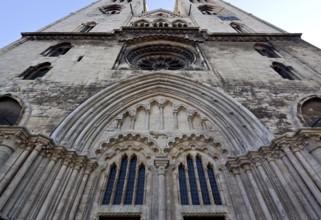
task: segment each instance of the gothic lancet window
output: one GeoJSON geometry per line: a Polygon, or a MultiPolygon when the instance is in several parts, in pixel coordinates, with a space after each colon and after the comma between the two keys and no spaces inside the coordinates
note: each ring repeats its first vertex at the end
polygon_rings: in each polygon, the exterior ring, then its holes
{"type": "Polygon", "coordinates": [[[181,205],[200,205],[202,201],[202,205],[211,205],[211,197],[216,205],[222,205],[220,195],[212,166],[211,165],[203,166],[202,160],[200,156],[193,157],[189,155],[186,159],[187,166],[187,170],[185,170],[184,165],[180,164],[178,168],[179,180],[179,187],[180,199],[181,205]],[[189,204],[188,198],[190,194],[192,204],[189,204]],[[189,184],[189,190],[187,184],[187,180],[189,184]],[[211,191],[207,188],[210,187],[211,191]],[[201,199],[199,196],[201,193],[201,199]]]}
{"type": "Polygon", "coordinates": [[[189,204],[188,197],[188,193],[187,189],[186,180],[185,170],[182,164],[181,164],[178,169],[179,173],[180,195],[181,204],[183,205],[187,205],[189,204]]]}
{"type": "Polygon", "coordinates": [[[282,64],[277,62],[273,62],[272,67],[282,78],[290,80],[295,80],[299,78],[295,76],[293,72],[291,67],[288,67],[282,64]]]}
{"type": "Polygon", "coordinates": [[[233,22],[231,23],[230,24],[230,25],[236,32],[241,33],[247,33],[248,31],[246,30],[244,25],[239,23],[233,22]]]}
{"type": "Polygon", "coordinates": [[[72,47],[70,43],[66,42],[67,43],[61,43],[54,46],[49,47],[49,48],[42,53],[43,56],[56,57],[60,55],[63,55],[67,53],[70,49],[72,47]]]}
{"type": "Polygon", "coordinates": [[[81,33],[87,33],[91,31],[97,24],[96,22],[89,22],[82,24],[82,25],[79,31],[81,33]]]}
{"type": "Polygon", "coordinates": [[[114,163],[111,167],[102,203],[104,205],[112,204],[117,205],[132,205],[130,204],[142,205],[144,202],[145,173],[145,168],[143,164],[138,165],[137,158],[136,156],[128,157],[126,154],[121,160],[120,167],[118,170],[116,165],[114,163]]]}
{"type": "Polygon", "coordinates": [[[203,6],[199,6],[198,8],[201,12],[202,14],[207,15],[217,15],[217,12],[215,11],[215,7],[208,5],[201,5],[203,6]]]}
{"type": "Polygon", "coordinates": [[[278,56],[273,48],[273,47],[270,46],[265,44],[255,44],[254,49],[263,56],[265,56],[271,58],[279,58],[279,56],[278,56]]]}
{"type": "Polygon", "coordinates": [[[45,63],[43,63],[36,66],[32,66],[30,67],[21,74],[18,76],[22,76],[22,79],[27,80],[31,80],[42,77],[52,68],[51,65],[51,63],[47,62],[45,63]]]}
{"type": "Polygon", "coordinates": [[[5,97],[0,97],[0,125],[16,125],[20,117],[20,116],[22,109],[19,103],[15,100],[9,97],[3,96],[5,97]]]}

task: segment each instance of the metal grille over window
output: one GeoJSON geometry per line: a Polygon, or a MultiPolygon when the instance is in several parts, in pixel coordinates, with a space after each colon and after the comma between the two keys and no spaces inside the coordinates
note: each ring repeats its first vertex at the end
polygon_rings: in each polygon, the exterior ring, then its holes
{"type": "Polygon", "coordinates": [[[204,167],[202,160],[200,156],[197,156],[196,159],[189,155],[186,160],[187,162],[187,172],[185,169],[183,164],[180,164],[178,168],[179,180],[179,188],[181,205],[191,205],[188,198],[190,194],[192,205],[211,205],[211,200],[217,205],[222,205],[220,195],[214,173],[213,168],[209,165],[204,167]],[[188,188],[187,183],[187,179],[188,177],[189,186],[189,191],[186,189],[188,188]],[[200,204],[200,199],[204,203],[200,204]],[[197,171],[198,176],[195,175],[197,171]],[[189,174],[187,178],[185,177],[189,174]],[[210,186],[211,192],[209,189],[210,186]]]}
{"type": "Polygon", "coordinates": [[[114,164],[110,171],[104,196],[102,204],[105,205],[111,204],[118,205],[130,205],[134,203],[134,200],[136,205],[141,205],[144,201],[145,174],[145,168],[143,164],[137,166],[137,156],[133,155],[135,156],[130,157],[126,156],[122,158],[120,169],[116,169],[118,168],[114,164]]]}

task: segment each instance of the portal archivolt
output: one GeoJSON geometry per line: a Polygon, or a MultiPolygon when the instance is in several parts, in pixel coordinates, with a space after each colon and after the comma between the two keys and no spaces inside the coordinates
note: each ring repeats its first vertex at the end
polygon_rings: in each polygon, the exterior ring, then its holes
{"type": "Polygon", "coordinates": [[[62,122],[52,135],[56,142],[84,152],[93,152],[100,142],[108,137],[133,130],[137,132],[152,136],[162,145],[170,138],[181,133],[203,133],[223,143],[231,153],[243,153],[269,143],[272,136],[253,114],[229,96],[213,87],[176,75],[161,73],[153,73],[124,80],[107,88],[95,95],[80,106],[62,122]]]}

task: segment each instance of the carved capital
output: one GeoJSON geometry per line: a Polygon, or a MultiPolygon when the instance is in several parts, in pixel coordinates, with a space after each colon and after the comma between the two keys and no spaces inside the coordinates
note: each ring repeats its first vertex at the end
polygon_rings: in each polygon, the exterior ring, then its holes
{"type": "Polygon", "coordinates": [[[165,158],[158,158],[160,159],[155,159],[154,163],[156,168],[157,168],[158,175],[165,175],[166,170],[169,164],[169,160],[165,158]]]}
{"type": "Polygon", "coordinates": [[[1,132],[0,133],[0,144],[2,144],[5,140],[9,139],[9,135],[8,137],[5,133],[1,132]]]}

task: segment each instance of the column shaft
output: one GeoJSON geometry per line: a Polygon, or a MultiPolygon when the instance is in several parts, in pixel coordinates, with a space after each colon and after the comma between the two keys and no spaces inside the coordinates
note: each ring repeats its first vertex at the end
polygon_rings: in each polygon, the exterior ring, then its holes
{"type": "Polygon", "coordinates": [[[239,173],[235,173],[235,177],[237,181],[238,186],[240,190],[245,204],[250,218],[252,220],[256,220],[256,217],[252,208],[252,206],[250,202],[245,189],[243,184],[239,173]]]}

